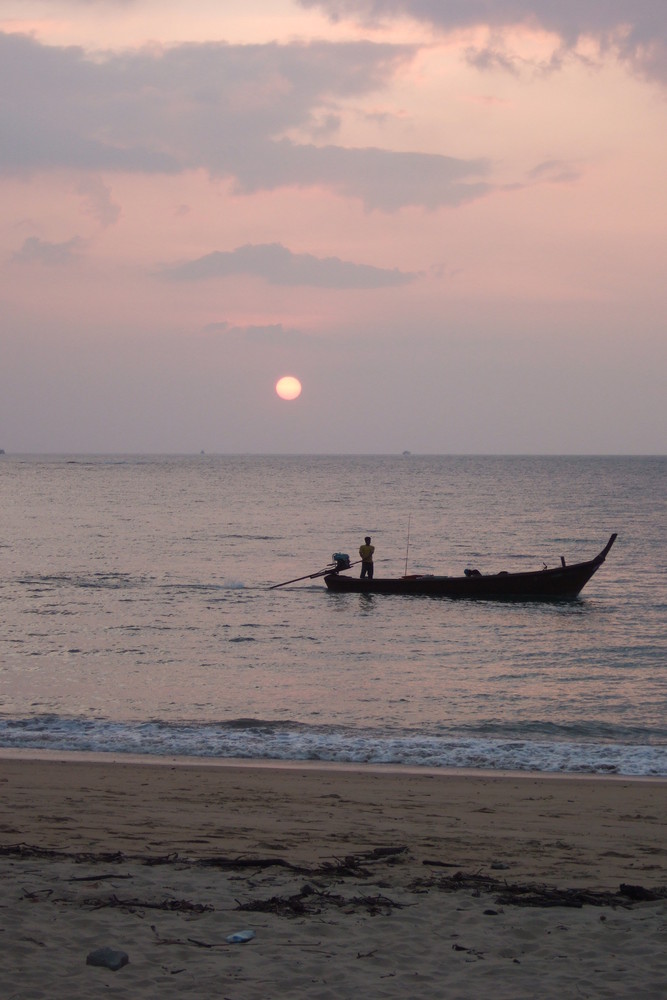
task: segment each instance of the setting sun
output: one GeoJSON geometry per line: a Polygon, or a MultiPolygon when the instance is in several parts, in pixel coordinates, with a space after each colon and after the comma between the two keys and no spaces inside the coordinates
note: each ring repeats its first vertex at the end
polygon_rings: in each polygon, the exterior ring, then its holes
{"type": "Polygon", "coordinates": [[[285,400],[294,400],[299,396],[302,390],[301,382],[296,378],[292,376],[286,376],[279,379],[276,383],[275,390],[279,397],[285,400]]]}

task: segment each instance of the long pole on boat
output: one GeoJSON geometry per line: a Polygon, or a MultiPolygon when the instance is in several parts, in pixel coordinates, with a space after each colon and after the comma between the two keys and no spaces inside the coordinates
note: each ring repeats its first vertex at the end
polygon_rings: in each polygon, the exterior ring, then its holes
{"type": "Polygon", "coordinates": [[[408,522],[407,537],[406,550],[405,567],[405,571],[404,575],[407,576],[408,560],[409,547],[410,537],[410,524],[411,516],[409,513],[408,522]]]}
{"type": "Polygon", "coordinates": [[[273,585],[268,589],[276,589],[292,583],[308,579],[311,579],[325,575],[329,571],[326,567],[325,569],[309,574],[273,585]]]}
{"type": "MultiPolygon", "coordinates": [[[[292,583],[299,582],[308,579],[314,579],[335,571],[335,564],[331,564],[323,569],[310,574],[309,574],[273,585],[268,589],[277,589],[292,583]]],[[[350,568],[358,564],[360,560],[350,563],[350,568]]]]}

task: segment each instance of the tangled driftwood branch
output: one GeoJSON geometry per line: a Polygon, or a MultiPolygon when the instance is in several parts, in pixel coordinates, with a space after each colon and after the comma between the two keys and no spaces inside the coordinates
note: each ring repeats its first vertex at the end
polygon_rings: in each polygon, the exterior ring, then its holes
{"type": "Polygon", "coordinates": [[[458,872],[451,876],[444,876],[415,880],[409,887],[416,891],[433,888],[446,892],[455,892],[463,890],[471,890],[479,895],[483,892],[494,896],[496,903],[503,905],[546,907],[560,906],[580,909],[584,905],[629,907],[636,901],[654,901],[667,898],[667,886],[650,890],[638,885],[621,884],[617,892],[599,891],[586,889],[564,888],[540,884],[509,883],[481,874],[469,874],[458,872]]]}
{"type": "Polygon", "coordinates": [[[371,915],[388,914],[393,909],[402,908],[403,904],[398,903],[383,895],[346,897],[317,889],[306,883],[299,892],[290,896],[274,896],[268,899],[248,901],[244,903],[237,902],[237,909],[241,911],[258,912],[268,912],[278,915],[292,917],[319,913],[327,906],[351,911],[364,910],[371,915]]]}

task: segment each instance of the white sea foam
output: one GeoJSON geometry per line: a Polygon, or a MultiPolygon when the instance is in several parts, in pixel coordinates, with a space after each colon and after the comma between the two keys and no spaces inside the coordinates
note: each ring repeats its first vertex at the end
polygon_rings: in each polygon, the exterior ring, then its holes
{"type": "Polygon", "coordinates": [[[512,740],[465,737],[427,737],[347,732],[253,721],[214,725],[171,725],[155,722],[130,725],[105,721],[77,720],[51,716],[17,721],[0,720],[0,746],[22,749],[127,753],[163,756],[189,756],[206,758],[333,762],[363,764],[388,764],[435,768],[455,768],[563,773],[617,774],[631,776],[667,776],[667,746],[574,741],[512,740]]]}

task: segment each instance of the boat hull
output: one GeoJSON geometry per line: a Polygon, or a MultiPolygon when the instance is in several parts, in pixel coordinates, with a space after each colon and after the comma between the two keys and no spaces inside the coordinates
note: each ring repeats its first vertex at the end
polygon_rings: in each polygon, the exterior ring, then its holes
{"type": "Polygon", "coordinates": [[[328,573],[324,578],[326,586],[330,591],[459,599],[527,601],[563,601],[576,599],[588,582],[604,561],[617,536],[613,534],[605,548],[593,559],[586,562],[537,571],[456,577],[438,576],[409,576],[397,578],[375,578],[371,580],[347,576],[339,572],[328,573]]]}

